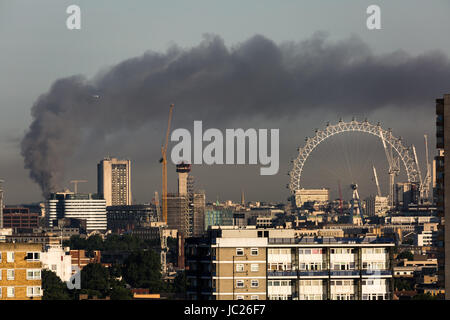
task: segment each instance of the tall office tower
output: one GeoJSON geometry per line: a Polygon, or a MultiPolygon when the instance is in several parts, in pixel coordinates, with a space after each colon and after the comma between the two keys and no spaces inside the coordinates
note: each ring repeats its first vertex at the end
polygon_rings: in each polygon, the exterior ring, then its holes
{"type": "Polygon", "coordinates": [[[438,244],[440,244],[440,250],[438,259],[439,275],[440,284],[445,286],[445,299],[450,301],[450,228],[445,228],[445,220],[450,220],[450,193],[445,193],[446,189],[450,190],[450,165],[444,165],[450,163],[449,152],[446,153],[445,150],[450,150],[450,94],[445,94],[443,98],[436,100],[436,142],[437,154],[435,158],[436,162],[436,203],[438,215],[441,219],[440,229],[438,236],[438,244]]]}
{"type": "Polygon", "coordinates": [[[192,228],[192,236],[199,237],[203,235],[205,230],[205,215],[206,199],[204,191],[199,191],[198,193],[194,193],[193,197],[192,228]]]}
{"type": "Polygon", "coordinates": [[[106,200],[100,198],[99,196],[90,194],[76,194],[69,191],[52,193],[46,203],[46,211],[47,227],[53,227],[55,220],[63,218],[72,218],[86,221],[86,229],[88,233],[95,230],[106,231],[107,227],[106,200]]]}
{"type": "Polygon", "coordinates": [[[245,191],[241,190],[241,205],[244,206],[245,206],[245,199],[244,192],[245,191]]]}
{"type": "Polygon", "coordinates": [[[106,201],[106,206],[130,205],[132,204],[131,183],[131,160],[119,160],[115,158],[104,158],[98,165],[98,194],[102,196],[106,201]]]}

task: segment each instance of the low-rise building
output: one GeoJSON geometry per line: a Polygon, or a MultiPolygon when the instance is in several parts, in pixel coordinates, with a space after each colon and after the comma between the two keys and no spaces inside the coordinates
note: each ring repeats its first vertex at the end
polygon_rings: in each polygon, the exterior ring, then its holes
{"type": "Polygon", "coordinates": [[[72,274],[72,259],[70,253],[70,248],[64,248],[59,245],[46,245],[43,252],[41,254],[42,268],[55,272],[58,277],[64,282],[69,281],[72,274]]]}
{"type": "Polygon", "coordinates": [[[42,294],[41,272],[42,266],[41,261],[42,245],[26,243],[0,243],[0,300],[41,300],[42,294]]]}

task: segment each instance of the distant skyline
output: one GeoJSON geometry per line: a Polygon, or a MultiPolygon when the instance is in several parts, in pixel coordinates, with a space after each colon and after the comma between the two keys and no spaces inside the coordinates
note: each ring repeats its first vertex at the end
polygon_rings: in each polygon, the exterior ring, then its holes
{"type": "MultiPolygon", "coordinates": [[[[335,123],[341,117],[348,121],[353,116],[375,123],[380,121],[385,128],[392,128],[394,135],[403,137],[407,144],[415,144],[423,165],[423,134],[428,134],[431,157],[435,154],[434,100],[450,91],[449,70],[450,43],[445,40],[450,30],[450,22],[447,18],[450,7],[449,1],[435,1],[431,4],[421,1],[376,1],[382,10],[382,31],[368,31],[365,26],[365,10],[373,1],[306,1],[195,1],[135,1],[131,4],[123,1],[40,1],[38,5],[30,1],[0,1],[0,67],[0,151],[0,178],[5,179],[5,203],[12,204],[42,201],[40,188],[29,177],[29,171],[25,169],[20,144],[32,121],[31,108],[42,94],[48,93],[55,80],[81,74],[106,90],[111,89],[104,77],[121,61],[140,56],[150,50],[164,56],[171,45],[176,44],[186,55],[190,48],[202,49],[203,34],[217,35],[227,48],[240,48],[243,56],[256,57],[267,48],[276,54],[286,54],[285,42],[294,42],[300,47],[294,52],[308,53],[301,41],[309,41],[311,50],[320,49],[324,59],[316,68],[300,69],[299,75],[310,82],[311,76],[337,75],[336,81],[324,82],[323,92],[307,92],[307,86],[301,87],[302,92],[295,92],[291,101],[281,101],[279,96],[260,95],[264,100],[250,99],[246,109],[239,105],[246,95],[230,98],[232,117],[225,120],[223,110],[210,108],[214,96],[203,100],[178,91],[179,100],[173,101],[171,96],[157,97],[151,106],[154,110],[146,111],[142,123],[122,117],[117,132],[102,128],[92,119],[93,127],[80,130],[80,140],[72,155],[66,159],[63,180],[66,188],[70,179],[88,179],[88,183],[79,187],[81,192],[96,192],[96,164],[107,155],[132,160],[132,192],[136,202],[148,202],[161,187],[161,170],[158,158],[167,118],[165,102],[175,104],[173,128],[183,127],[191,129],[193,120],[207,120],[208,127],[233,128],[280,128],[280,172],[272,177],[259,176],[259,166],[193,166],[192,173],[197,179],[197,187],[205,189],[208,201],[233,199],[238,202],[243,188],[246,200],[285,201],[288,195],[286,172],[291,169],[290,158],[296,157],[296,148],[328,121],[335,123]],[[329,58],[350,59],[340,66],[345,67],[360,56],[372,63],[361,63],[361,74],[368,76],[370,88],[365,88],[353,67],[348,72],[330,69],[329,58]],[[70,31],[65,28],[66,6],[76,4],[82,8],[82,31],[70,31]],[[333,87],[351,73],[342,96],[333,87]],[[443,69],[438,79],[424,78],[434,70],[441,64],[443,69]],[[388,65],[392,66],[390,80],[402,87],[393,87],[381,77],[390,74],[388,65]],[[423,91],[411,92],[423,80],[423,91]],[[259,48],[254,54],[244,48],[259,48]],[[262,39],[251,42],[255,35],[261,35],[262,39]],[[192,117],[203,117],[195,119],[185,116],[192,109],[192,117]],[[414,94],[414,101],[409,101],[408,94],[414,94]],[[351,94],[353,84],[359,91],[351,94]],[[323,73],[320,69],[322,65],[328,66],[323,73]],[[319,38],[324,42],[314,47],[319,38]],[[374,75],[378,70],[381,78],[374,75]]],[[[386,165],[382,148],[376,141],[366,137],[342,138],[311,155],[311,167],[305,167],[305,186],[318,184],[335,189],[337,179],[346,179],[346,157],[339,145],[363,153],[354,158],[353,165],[361,176],[374,161],[380,173],[386,165]],[[342,177],[333,168],[332,153],[340,160],[335,160],[342,177]]],[[[375,191],[369,171],[361,180],[366,194],[375,191]]],[[[175,165],[169,164],[169,191],[176,189],[175,165]]],[[[272,79],[259,91],[266,91],[267,84],[281,84],[278,92],[284,93],[283,78],[272,79]]],[[[89,118],[103,117],[87,107],[83,115],[89,118]]],[[[267,64],[269,72],[281,76],[286,68],[276,70],[267,64]]],[[[124,75],[122,88],[135,80],[124,75]]],[[[202,92],[198,86],[187,88],[193,92],[202,92]]],[[[213,81],[205,92],[213,94],[213,81]]],[[[272,56],[264,56],[264,61],[274,61],[272,56]]],[[[130,112],[137,110],[134,105],[128,105],[130,112]]],[[[124,88],[124,97],[130,97],[124,88]]],[[[216,97],[228,97],[221,93],[216,97]]]]}

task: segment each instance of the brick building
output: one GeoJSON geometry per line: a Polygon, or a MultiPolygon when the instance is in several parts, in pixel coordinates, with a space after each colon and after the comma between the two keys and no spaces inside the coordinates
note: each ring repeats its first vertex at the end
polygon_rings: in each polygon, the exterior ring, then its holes
{"type": "Polygon", "coordinates": [[[40,259],[40,255],[42,251],[42,245],[38,244],[24,243],[0,243],[0,300],[41,300],[42,293],[41,274],[42,265],[40,259]]]}

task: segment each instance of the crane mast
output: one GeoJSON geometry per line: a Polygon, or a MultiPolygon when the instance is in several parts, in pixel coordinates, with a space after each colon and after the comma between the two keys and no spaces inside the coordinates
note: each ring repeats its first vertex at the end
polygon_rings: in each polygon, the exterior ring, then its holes
{"type": "Polygon", "coordinates": [[[430,193],[431,188],[430,183],[431,185],[431,166],[429,162],[429,158],[428,139],[426,133],[424,136],[425,143],[426,161],[426,169],[427,169],[425,178],[423,183],[423,187],[422,188],[424,196],[424,200],[432,202],[431,201],[430,197],[431,195],[431,191],[430,193]]]}
{"type": "Polygon", "coordinates": [[[167,225],[167,149],[171,123],[174,105],[175,104],[171,104],[170,107],[169,112],[168,125],[165,138],[165,143],[161,147],[161,151],[162,157],[160,161],[162,164],[162,203],[163,223],[164,221],[167,225]]]}
{"type": "Polygon", "coordinates": [[[378,196],[380,197],[382,196],[381,193],[380,187],[378,179],[376,169],[374,165],[373,168],[374,177],[377,189],[378,196]]]}
{"type": "MultiPolygon", "coordinates": [[[[398,157],[394,157],[392,150],[392,144],[388,150],[388,148],[386,144],[382,129],[380,127],[380,134],[383,145],[388,162],[389,166],[389,172],[388,170],[389,176],[389,206],[392,207],[394,206],[394,192],[395,176],[399,174],[400,168],[400,164],[399,159],[398,157]]],[[[389,130],[389,135],[391,134],[389,130]]]]}
{"type": "MultiPolygon", "coordinates": [[[[160,161],[162,164],[162,219],[165,225],[159,228],[160,233],[161,247],[161,265],[162,273],[164,276],[167,272],[167,262],[166,258],[167,250],[167,239],[166,235],[164,231],[164,227],[167,226],[167,152],[168,142],[170,130],[174,104],[171,104],[169,110],[168,124],[164,143],[161,147],[161,151],[162,157],[160,161]]],[[[155,192],[155,204],[159,207],[159,202],[157,198],[159,196],[155,192]]]]}

